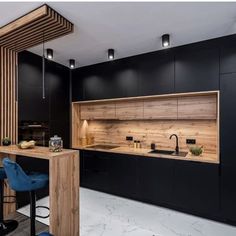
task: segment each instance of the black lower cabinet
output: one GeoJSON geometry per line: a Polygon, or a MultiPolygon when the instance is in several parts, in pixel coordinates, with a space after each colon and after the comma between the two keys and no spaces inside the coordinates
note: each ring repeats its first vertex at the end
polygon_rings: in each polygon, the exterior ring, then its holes
{"type": "Polygon", "coordinates": [[[82,181],[81,183],[83,187],[87,187],[92,189],[106,192],[109,191],[110,182],[109,179],[109,166],[110,160],[109,156],[105,153],[99,152],[94,152],[92,151],[88,152],[84,151],[82,155],[83,156],[81,160],[82,160],[83,169],[82,174],[82,181]]]}
{"type": "Polygon", "coordinates": [[[220,202],[219,195],[219,166],[215,164],[211,164],[194,162],[175,161],[174,174],[174,185],[172,198],[172,203],[176,206],[190,212],[198,214],[203,214],[209,217],[219,217],[219,206],[220,202]]]}
{"type": "Polygon", "coordinates": [[[132,198],[136,199],[137,197],[137,163],[138,159],[135,155],[130,155],[110,154],[110,179],[109,177],[110,183],[110,193],[124,197],[132,198]]]}
{"type": "Polygon", "coordinates": [[[174,181],[173,177],[174,171],[174,160],[155,158],[150,158],[140,157],[138,161],[138,199],[146,202],[155,204],[164,203],[169,204],[171,201],[173,185],[174,181]]]}
{"type": "Polygon", "coordinates": [[[221,168],[221,213],[224,220],[231,222],[236,222],[236,173],[236,168],[232,165],[222,165],[221,168]]]}
{"type": "Polygon", "coordinates": [[[219,193],[219,165],[195,162],[138,156],[131,155],[110,153],[93,151],[81,151],[81,186],[100,191],[157,205],[161,205],[190,213],[215,219],[219,218],[219,210],[220,204],[219,193]]]}

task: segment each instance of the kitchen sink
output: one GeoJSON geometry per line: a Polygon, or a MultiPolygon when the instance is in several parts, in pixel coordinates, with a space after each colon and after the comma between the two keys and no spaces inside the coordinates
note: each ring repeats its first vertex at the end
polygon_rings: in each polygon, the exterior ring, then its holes
{"type": "Polygon", "coordinates": [[[96,144],[98,145],[93,145],[88,147],[88,148],[101,149],[109,150],[112,149],[120,147],[116,145],[112,145],[100,144],[96,144]]]}
{"type": "Polygon", "coordinates": [[[153,154],[157,154],[170,155],[183,157],[187,157],[185,156],[189,153],[185,152],[180,152],[176,153],[175,151],[165,150],[156,149],[149,152],[149,153],[153,154]]]}

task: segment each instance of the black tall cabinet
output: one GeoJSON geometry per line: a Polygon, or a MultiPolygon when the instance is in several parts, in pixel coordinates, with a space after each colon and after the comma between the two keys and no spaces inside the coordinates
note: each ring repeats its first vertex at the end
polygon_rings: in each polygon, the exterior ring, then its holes
{"type": "Polygon", "coordinates": [[[18,99],[19,121],[23,121],[28,120],[32,121],[45,122],[49,124],[50,132],[50,136],[56,134],[62,137],[65,147],[69,148],[70,138],[70,131],[69,127],[70,121],[70,72],[68,68],[52,61],[46,60],[45,65],[45,99],[43,99],[42,74],[42,57],[26,51],[23,52],[19,53],[18,62],[19,66],[18,87],[18,99]]]}

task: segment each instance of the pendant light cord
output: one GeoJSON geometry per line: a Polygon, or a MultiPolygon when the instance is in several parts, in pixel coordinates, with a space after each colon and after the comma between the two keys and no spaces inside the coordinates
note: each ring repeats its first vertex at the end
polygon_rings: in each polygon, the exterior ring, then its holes
{"type": "Polygon", "coordinates": [[[44,31],[43,34],[43,48],[42,63],[42,98],[45,99],[45,51],[44,53],[45,50],[44,40],[45,41],[44,35],[44,31]]]}

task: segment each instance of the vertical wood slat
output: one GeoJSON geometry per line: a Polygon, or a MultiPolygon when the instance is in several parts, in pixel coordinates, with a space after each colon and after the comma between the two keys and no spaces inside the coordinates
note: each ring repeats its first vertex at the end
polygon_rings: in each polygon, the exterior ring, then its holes
{"type": "Polygon", "coordinates": [[[17,52],[8,49],[3,47],[0,47],[0,90],[0,120],[1,118],[0,125],[1,123],[0,132],[0,136],[1,142],[4,137],[9,137],[14,145],[17,141],[17,115],[16,92],[15,87],[17,59],[17,52]]]}

